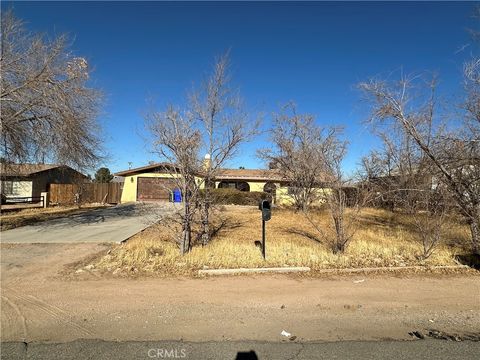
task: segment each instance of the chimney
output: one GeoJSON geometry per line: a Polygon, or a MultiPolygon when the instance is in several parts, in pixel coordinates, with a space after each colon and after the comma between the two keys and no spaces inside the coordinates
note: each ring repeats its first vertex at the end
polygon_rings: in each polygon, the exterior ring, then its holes
{"type": "Polygon", "coordinates": [[[211,158],[210,154],[206,154],[204,158],[204,163],[203,161],[204,169],[207,170],[211,168],[211,158]]]}

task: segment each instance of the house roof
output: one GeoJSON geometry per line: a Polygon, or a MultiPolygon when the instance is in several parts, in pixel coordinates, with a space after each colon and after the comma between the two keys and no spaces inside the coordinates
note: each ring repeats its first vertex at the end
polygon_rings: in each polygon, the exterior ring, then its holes
{"type": "Polygon", "coordinates": [[[0,171],[3,176],[29,176],[43,171],[50,170],[56,168],[65,167],[57,164],[16,164],[0,163],[0,171]]]}
{"type": "Polygon", "coordinates": [[[277,170],[261,169],[221,169],[217,171],[216,180],[248,180],[271,181],[281,181],[282,179],[281,173],[277,170]]]}
{"type": "MultiPolygon", "coordinates": [[[[256,169],[219,169],[215,177],[218,180],[246,180],[269,181],[282,181],[282,176],[278,170],[256,169]]],[[[140,167],[118,172],[113,175],[118,176],[130,176],[148,172],[158,172],[165,171],[165,168],[172,167],[173,165],[169,163],[163,162],[140,167]]]]}
{"type": "Polygon", "coordinates": [[[123,177],[135,175],[143,173],[152,172],[158,172],[163,170],[169,167],[173,167],[174,166],[170,163],[164,162],[159,162],[161,163],[156,163],[150,164],[146,166],[134,168],[114,173],[113,175],[116,176],[121,176],[123,177]]]}

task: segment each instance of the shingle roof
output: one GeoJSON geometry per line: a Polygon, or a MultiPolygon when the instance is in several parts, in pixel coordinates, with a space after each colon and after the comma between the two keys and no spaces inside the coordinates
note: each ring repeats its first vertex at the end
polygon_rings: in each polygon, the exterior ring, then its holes
{"type": "Polygon", "coordinates": [[[0,163],[0,171],[2,176],[28,176],[40,172],[60,167],[63,165],[53,164],[12,164],[0,163]]]}
{"type": "MultiPolygon", "coordinates": [[[[215,176],[216,180],[247,180],[270,181],[281,181],[282,177],[278,170],[256,169],[220,169],[215,176]]],[[[140,167],[118,172],[113,175],[118,176],[129,176],[149,172],[161,171],[168,167],[173,165],[169,163],[163,162],[140,167]]]]}
{"type": "Polygon", "coordinates": [[[248,180],[271,181],[281,181],[282,177],[281,173],[277,170],[261,169],[219,169],[215,178],[218,180],[229,180],[227,179],[236,180],[248,180]]]}
{"type": "Polygon", "coordinates": [[[122,177],[134,175],[149,172],[153,172],[167,168],[172,166],[172,164],[165,162],[160,162],[162,163],[158,163],[150,164],[146,166],[134,168],[114,173],[113,175],[118,176],[122,176],[122,177]]]}

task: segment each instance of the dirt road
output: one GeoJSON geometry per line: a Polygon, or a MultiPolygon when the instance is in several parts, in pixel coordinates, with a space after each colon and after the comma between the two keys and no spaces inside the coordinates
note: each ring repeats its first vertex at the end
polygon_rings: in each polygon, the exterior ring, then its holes
{"type": "Polygon", "coordinates": [[[208,279],[147,279],[139,280],[90,278],[86,280],[67,280],[58,275],[64,264],[73,262],[98,251],[106,251],[106,246],[98,244],[78,244],[2,245],[1,260],[1,341],[33,341],[64,342],[80,339],[98,339],[118,341],[137,340],[153,340],[216,341],[229,340],[290,341],[279,334],[284,330],[296,336],[295,341],[410,339],[409,331],[435,329],[451,333],[480,333],[480,275],[421,276],[396,277],[388,276],[353,276],[338,278],[311,279],[280,276],[235,277],[208,279]]]}

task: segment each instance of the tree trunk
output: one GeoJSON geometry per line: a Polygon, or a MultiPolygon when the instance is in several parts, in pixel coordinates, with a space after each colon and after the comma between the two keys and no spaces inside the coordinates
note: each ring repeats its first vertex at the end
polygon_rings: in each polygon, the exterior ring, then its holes
{"type": "Polygon", "coordinates": [[[335,189],[333,194],[330,198],[331,203],[330,206],[332,210],[332,216],[334,221],[334,225],[336,233],[336,242],[335,246],[334,253],[342,253],[345,251],[347,244],[347,237],[345,233],[344,213],[345,211],[345,200],[343,191],[340,189],[335,189]]]}
{"type": "Polygon", "coordinates": [[[304,213],[308,211],[308,206],[306,201],[304,197],[301,204],[302,208],[302,210],[304,213]]]}
{"type": "Polygon", "coordinates": [[[210,201],[210,191],[209,187],[211,183],[207,180],[205,183],[205,195],[202,206],[202,233],[201,237],[202,245],[205,246],[207,245],[210,239],[209,219],[210,201]]]}
{"type": "Polygon", "coordinates": [[[339,214],[336,214],[337,217],[334,220],[336,235],[336,244],[335,248],[334,253],[342,253],[344,252],[346,243],[343,225],[343,220],[339,214]]]}
{"type": "Polygon", "coordinates": [[[333,253],[336,254],[341,254],[345,251],[345,247],[342,245],[338,243],[335,246],[333,253]]]}
{"type": "Polygon", "coordinates": [[[346,244],[343,233],[338,233],[337,231],[336,239],[336,243],[334,249],[334,254],[344,253],[346,245],[346,244]]]}
{"type": "Polygon", "coordinates": [[[207,245],[210,239],[209,218],[209,204],[207,199],[206,198],[202,208],[202,245],[205,246],[207,245]]]}
{"type": "Polygon", "coordinates": [[[190,225],[188,221],[185,221],[184,226],[183,234],[182,238],[181,251],[182,255],[186,254],[189,250],[190,249],[191,237],[191,230],[190,225]]]}
{"type": "Polygon", "coordinates": [[[191,240],[191,221],[190,206],[188,194],[188,189],[186,184],[183,189],[184,205],[183,228],[182,240],[181,245],[181,249],[180,249],[182,256],[190,250],[191,240]]]}

